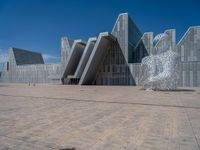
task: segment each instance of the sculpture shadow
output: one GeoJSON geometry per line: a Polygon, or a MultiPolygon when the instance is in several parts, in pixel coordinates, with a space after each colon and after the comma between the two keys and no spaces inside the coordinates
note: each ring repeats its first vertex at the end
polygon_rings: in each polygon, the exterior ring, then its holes
{"type": "MultiPolygon", "coordinates": [[[[170,90],[151,90],[154,91],[167,92],[195,92],[197,90],[191,89],[182,89],[178,88],[180,89],[170,90]]],[[[139,89],[145,91],[145,89],[143,88],[139,89]]]]}
{"type": "Polygon", "coordinates": [[[172,90],[172,92],[195,92],[195,90],[193,89],[175,89],[177,90],[172,90]]]}

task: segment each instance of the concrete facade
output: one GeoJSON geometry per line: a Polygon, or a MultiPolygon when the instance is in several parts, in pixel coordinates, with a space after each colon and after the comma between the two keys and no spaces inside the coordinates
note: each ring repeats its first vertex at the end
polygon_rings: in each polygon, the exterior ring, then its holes
{"type": "Polygon", "coordinates": [[[60,83],[61,65],[59,64],[44,64],[44,62],[41,54],[38,54],[39,59],[41,59],[39,63],[35,61],[31,60],[31,58],[34,58],[34,53],[32,52],[16,48],[11,48],[9,51],[9,56],[8,61],[4,66],[4,68],[1,75],[0,81],[2,82],[21,83],[51,83],[56,84],[60,83]],[[19,59],[23,56],[24,60],[22,58],[19,63],[18,59],[17,61],[16,53],[19,53],[19,59]],[[29,63],[24,59],[28,58],[29,63]],[[20,54],[23,52],[23,55],[20,54]]]}
{"type": "MultiPolygon", "coordinates": [[[[29,63],[26,61],[22,61],[22,65],[17,64],[18,56],[14,55],[12,49],[9,54],[9,61],[2,71],[0,80],[3,82],[17,82],[24,83],[28,82],[45,83],[59,83],[68,84],[91,85],[140,85],[140,79],[141,73],[140,64],[142,59],[146,56],[156,54],[156,49],[163,46],[159,41],[155,46],[153,40],[155,35],[151,32],[142,33],[127,13],[119,15],[111,32],[101,32],[97,38],[89,38],[88,42],[84,42],[83,40],[71,40],[65,37],[61,41],[61,62],[58,64],[38,64],[36,60],[40,57],[33,56],[29,59],[34,62],[29,63]],[[7,67],[8,63],[10,67],[7,67]]],[[[180,59],[180,68],[179,66],[180,75],[179,86],[188,86],[192,87],[196,86],[200,86],[200,26],[190,27],[181,40],[176,44],[176,29],[170,29],[163,32],[169,36],[168,42],[171,48],[178,52],[180,59]]],[[[19,55],[21,60],[23,60],[24,55],[19,55]]]]}
{"type": "Polygon", "coordinates": [[[190,27],[183,37],[182,38],[177,45],[177,49],[181,59],[180,72],[180,86],[194,87],[198,86],[199,88],[200,84],[200,26],[196,26],[198,27],[190,27]]]}
{"type": "Polygon", "coordinates": [[[75,40],[72,40],[66,37],[62,37],[61,40],[61,60],[62,70],[66,68],[65,67],[67,63],[67,59],[69,55],[73,45],[74,41],[75,40]]]}

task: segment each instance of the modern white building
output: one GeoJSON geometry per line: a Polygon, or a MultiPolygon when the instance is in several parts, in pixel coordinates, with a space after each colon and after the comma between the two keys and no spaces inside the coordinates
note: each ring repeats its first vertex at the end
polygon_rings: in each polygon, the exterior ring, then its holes
{"type": "MultiPolygon", "coordinates": [[[[9,51],[9,58],[1,73],[0,81],[3,82],[26,83],[30,82],[39,83],[69,84],[90,85],[140,85],[139,80],[141,75],[140,68],[141,59],[149,55],[156,55],[156,45],[153,44],[154,37],[153,32],[142,33],[127,13],[119,15],[111,32],[102,32],[96,37],[89,38],[87,42],[80,39],[76,40],[71,40],[65,37],[62,38],[61,43],[61,62],[58,64],[44,64],[44,62],[41,54],[16,48],[11,48],[9,51]]],[[[200,86],[200,26],[189,27],[188,30],[179,42],[176,42],[176,29],[171,29],[164,31],[169,37],[171,47],[176,50],[180,57],[180,75],[179,86],[187,86],[189,87],[200,86]]]]}

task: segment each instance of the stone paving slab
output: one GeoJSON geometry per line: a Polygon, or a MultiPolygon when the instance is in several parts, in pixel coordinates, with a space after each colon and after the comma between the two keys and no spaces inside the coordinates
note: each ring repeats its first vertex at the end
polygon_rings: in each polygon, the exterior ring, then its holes
{"type": "Polygon", "coordinates": [[[141,90],[141,87],[131,87],[121,86],[117,87],[111,86],[73,86],[51,85],[43,85],[29,86],[26,84],[0,84],[0,149],[29,150],[41,149],[42,150],[53,149],[76,148],[76,150],[132,150],[136,149],[143,150],[175,150],[179,149],[186,150],[199,150],[200,136],[200,88],[192,88],[194,89],[182,88],[173,92],[163,91],[149,92],[141,90]]]}

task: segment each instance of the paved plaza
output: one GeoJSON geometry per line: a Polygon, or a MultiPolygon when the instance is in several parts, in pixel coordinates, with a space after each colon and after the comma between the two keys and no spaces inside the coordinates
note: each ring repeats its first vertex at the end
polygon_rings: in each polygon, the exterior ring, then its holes
{"type": "Polygon", "coordinates": [[[0,150],[56,150],[73,148],[77,150],[180,150],[200,150],[200,88],[180,88],[176,91],[171,92],[165,91],[143,91],[141,87],[127,86],[87,86],[43,85],[29,86],[28,84],[0,84],[0,150]]]}

